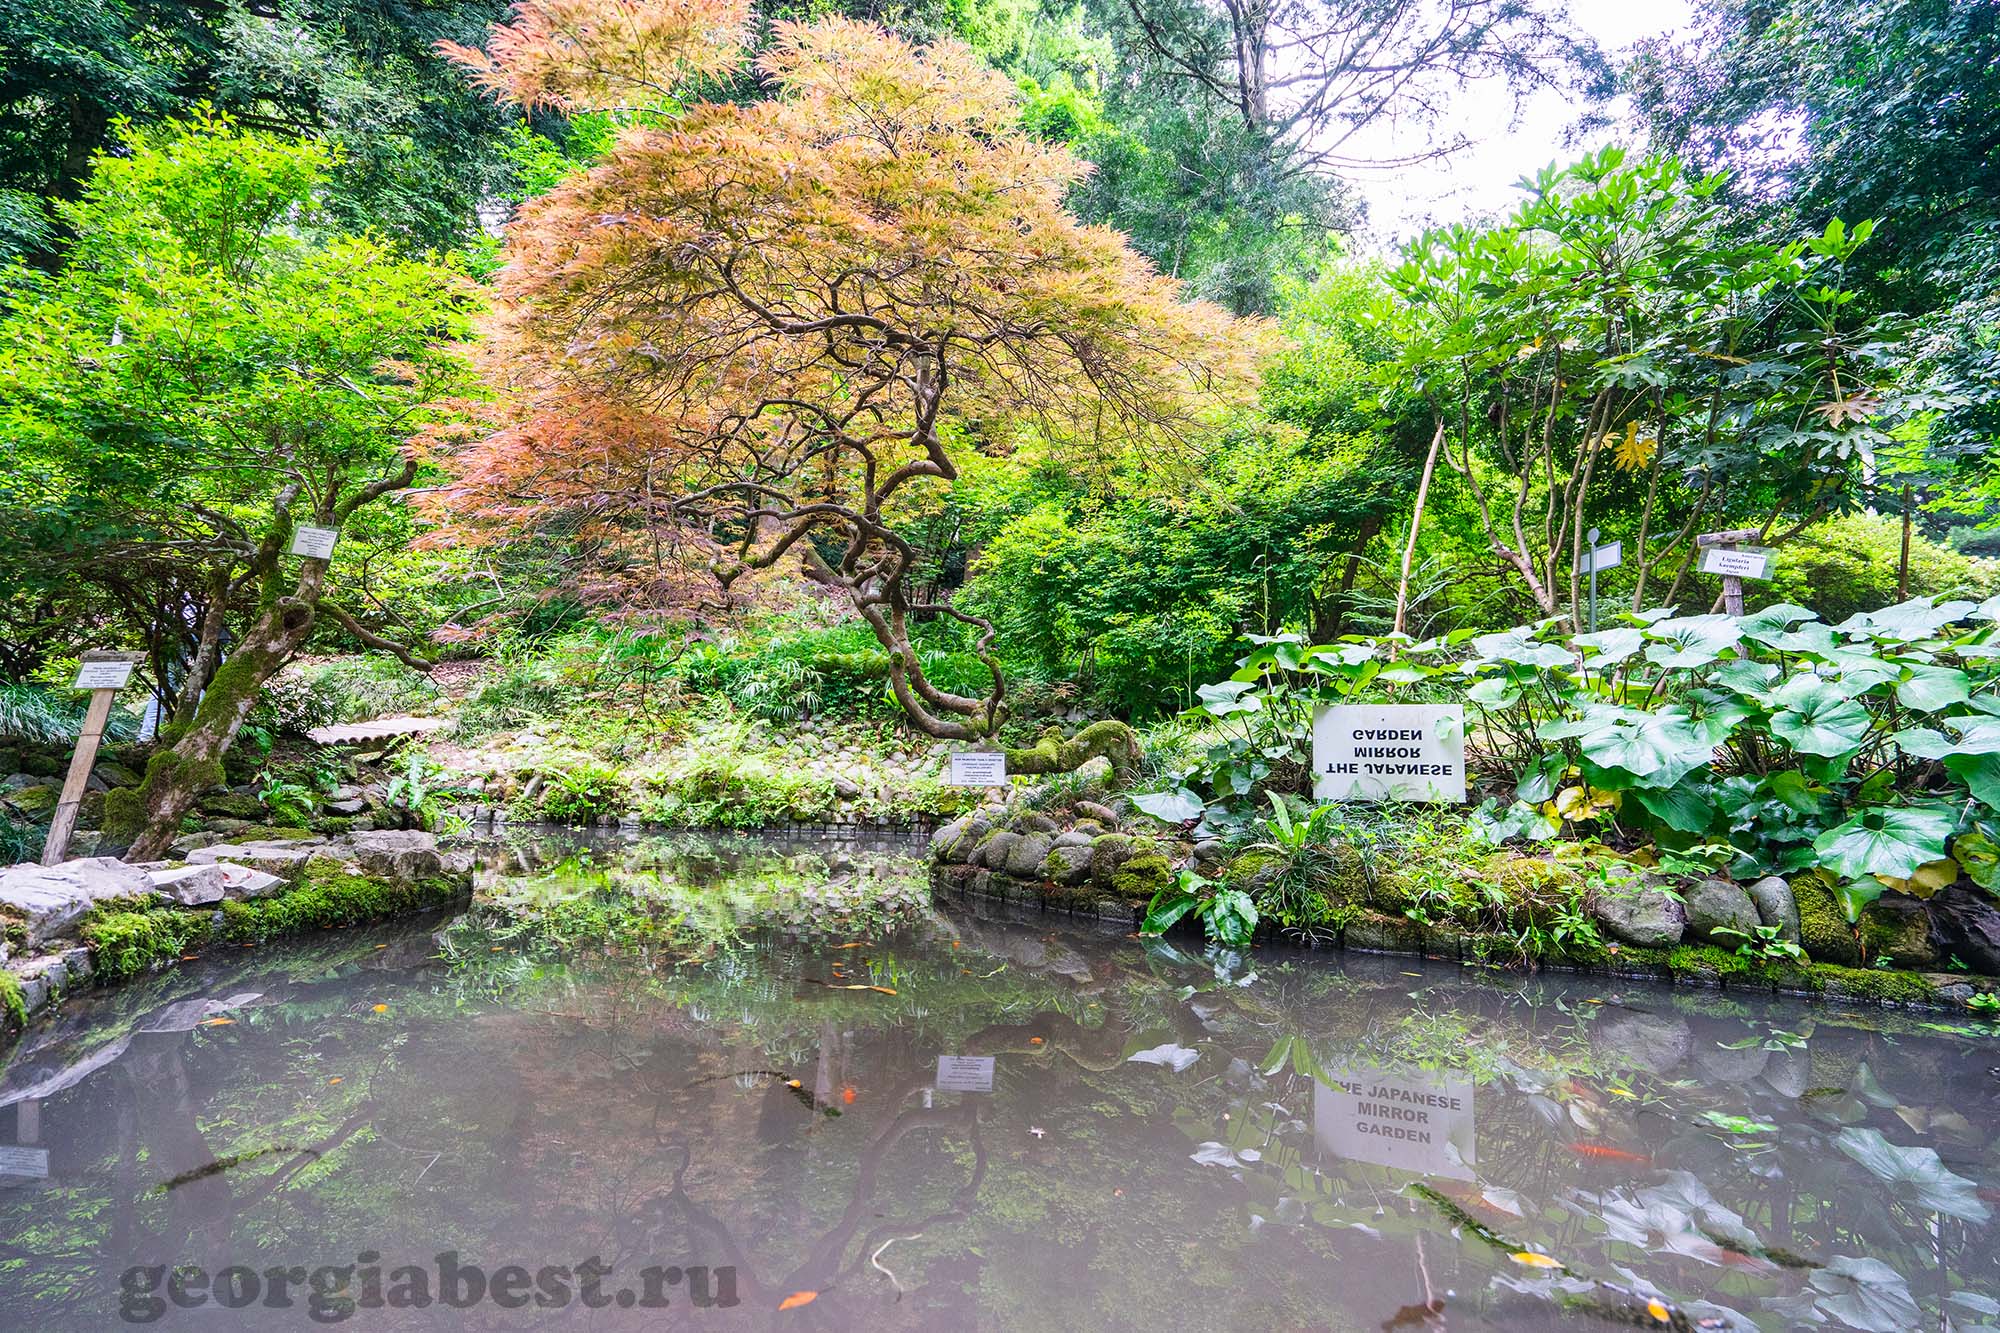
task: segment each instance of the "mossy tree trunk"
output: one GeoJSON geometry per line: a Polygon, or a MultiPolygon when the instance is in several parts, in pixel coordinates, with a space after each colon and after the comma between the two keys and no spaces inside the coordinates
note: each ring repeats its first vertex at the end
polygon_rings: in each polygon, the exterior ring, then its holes
{"type": "MultiPolygon", "coordinates": [[[[273,522],[250,563],[260,594],[250,621],[192,709],[165,729],[138,788],[107,792],[103,830],[114,844],[125,844],[125,858],[137,861],[161,859],[180,830],[180,823],[202,793],[223,782],[223,759],[266,685],[304,645],[321,611],[328,561],[304,557],[296,581],[287,580],[282,561],[294,527],[291,508],[304,487],[294,481],[277,498],[273,522]]],[[[360,506],[413,482],[417,464],[407,459],[400,471],[371,481],[336,503],[338,477],[328,488],[314,517],[320,524],[342,525],[360,506]]]]}

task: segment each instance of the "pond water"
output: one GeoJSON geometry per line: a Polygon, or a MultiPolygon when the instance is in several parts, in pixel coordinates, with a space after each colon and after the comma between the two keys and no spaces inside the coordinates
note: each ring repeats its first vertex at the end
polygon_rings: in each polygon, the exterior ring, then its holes
{"type": "Polygon", "coordinates": [[[2000,1049],[1981,1023],[1340,954],[1210,958],[1065,921],[929,910],[911,852],[685,841],[510,850],[493,858],[491,891],[548,904],[564,889],[594,910],[644,900],[659,930],[599,937],[591,919],[526,930],[494,916],[420,921],[217,955],[72,1007],[16,1045],[0,1075],[0,1327],[30,1329],[165,1327],[1098,1329],[1971,1328],[1998,1325],[2000,1049]],[[893,928],[855,905],[892,885],[893,928]]]}

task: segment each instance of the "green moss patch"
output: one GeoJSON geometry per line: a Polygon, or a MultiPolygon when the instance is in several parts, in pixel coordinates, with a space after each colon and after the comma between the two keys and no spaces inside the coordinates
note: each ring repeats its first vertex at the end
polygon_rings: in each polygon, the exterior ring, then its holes
{"type": "Polygon", "coordinates": [[[207,942],[213,932],[209,912],[171,909],[137,910],[99,907],[85,919],[80,934],[90,951],[96,974],[113,980],[139,975],[171,961],[207,942]]]}
{"type": "Polygon", "coordinates": [[[332,929],[447,906],[465,896],[461,883],[450,877],[434,877],[410,883],[380,880],[349,871],[332,860],[316,859],[310,862],[297,886],[273,897],[248,901],[228,900],[223,903],[222,937],[234,943],[256,943],[279,936],[309,930],[332,929]]]}

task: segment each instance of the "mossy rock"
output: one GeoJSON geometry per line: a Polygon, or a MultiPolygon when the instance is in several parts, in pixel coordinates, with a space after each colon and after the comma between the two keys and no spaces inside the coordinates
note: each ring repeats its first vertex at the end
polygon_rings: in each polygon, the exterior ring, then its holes
{"type": "Polygon", "coordinates": [[[52,784],[19,788],[8,793],[5,798],[6,804],[19,814],[30,817],[45,816],[51,813],[59,801],[60,789],[52,784]]]}
{"type": "Polygon", "coordinates": [[[1863,963],[1872,963],[1878,958],[1888,958],[1895,967],[1919,971],[1931,969],[1939,963],[1928,911],[1921,901],[1891,892],[1865,907],[1859,924],[1863,963]]]}
{"type": "Polygon", "coordinates": [[[68,765],[68,757],[43,750],[24,749],[18,755],[18,770],[32,776],[47,778],[59,778],[65,775],[68,765]]]}
{"type": "Polygon", "coordinates": [[[19,980],[9,971],[0,967],[0,1014],[4,1014],[15,1027],[24,1025],[27,1018],[25,1000],[19,980]]]}
{"type": "Polygon", "coordinates": [[[1347,921],[1341,941],[1346,948],[1369,952],[1420,954],[1426,949],[1426,932],[1422,925],[1406,917],[1376,912],[1359,912],[1347,921]]]}
{"type": "Polygon", "coordinates": [[[1129,901],[1147,901],[1176,881],[1173,865],[1162,852],[1150,849],[1137,850],[1121,864],[1111,876],[1111,888],[1117,895],[1129,901]]]}
{"type": "Polygon", "coordinates": [[[1860,962],[1860,946],[1832,894],[1816,877],[1803,875],[1796,878],[1792,886],[1799,912],[1802,943],[1809,956],[1817,962],[1853,966],[1860,962]]]}
{"type": "Polygon", "coordinates": [[[1095,837],[1092,842],[1091,879],[1101,888],[1111,888],[1116,872],[1133,852],[1133,838],[1116,832],[1095,837]]]}
{"type": "Polygon", "coordinates": [[[203,815],[256,821],[265,818],[269,812],[255,796],[224,792],[202,796],[197,803],[197,807],[203,815]]]}
{"type": "Polygon", "coordinates": [[[1242,852],[1228,862],[1221,871],[1221,879],[1230,887],[1248,893],[1254,898],[1266,890],[1282,876],[1287,868],[1286,858],[1276,852],[1252,849],[1242,852]]]}
{"type": "Polygon", "coordinates": [[[212,932],[212,914],[206,910],[124,908],[108,910],[102,906],[87,915],[79,934],[91,951],[92,966],[97,974],[112,979],[129,978],[161,967],[208,941],[212,932]]]}

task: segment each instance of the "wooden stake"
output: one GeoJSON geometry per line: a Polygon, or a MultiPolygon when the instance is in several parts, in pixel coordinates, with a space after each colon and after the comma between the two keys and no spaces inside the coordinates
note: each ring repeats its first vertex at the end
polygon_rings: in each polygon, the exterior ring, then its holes
{"type": "MultiPolygon", "coordinates": [[[[52,817],[40,864],[50,866],[60,864],[66,856],[84,794],[119,685],[93,688],[75,751],[52,817]]],[[[114,662],[127,664],[119,681],[130,676],[131,664],[143,660],[143,654],[91,652],[82,655],[83,672],[88,672],[93,663],[114,662]]],[[[79,686],[87,683],[80,673],[79,686]]]]}

